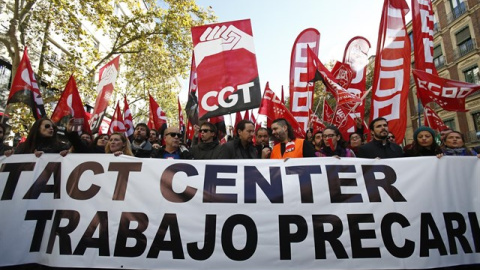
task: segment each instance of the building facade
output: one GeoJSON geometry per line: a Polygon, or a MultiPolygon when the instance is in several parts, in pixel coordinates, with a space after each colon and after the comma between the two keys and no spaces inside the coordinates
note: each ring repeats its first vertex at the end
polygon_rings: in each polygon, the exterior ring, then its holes
{"type": "MultiPolygon", "coordinates": [[[[480,0],[433,0],[434,20],[434,46],[433,58],[439,77],[476,84],[480,84],[480,0]]],[[[467,97],[466,102],[467,112],[452,112],[444,110],[436,104],[432,107],[442,119],[446,125],[465,134],[467,146],[475,146],[480,144],[480,91],[467,97]]],[[[411,76],[410,84],[409,105],[409,114],[410,120],[408,124],[406,136],[406,143],[410,143],[413,139],[413,131],[424,123],[423,108],[417,97],[414,81],[411,76]]],[[[412,24],[407,25],[412,46],[412,69],[414,66],[412,24]]]]}

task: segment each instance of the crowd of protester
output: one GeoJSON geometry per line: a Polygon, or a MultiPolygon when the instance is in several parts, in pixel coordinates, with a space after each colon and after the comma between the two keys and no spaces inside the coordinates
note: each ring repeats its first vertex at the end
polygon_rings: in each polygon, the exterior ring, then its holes
{"type": "Polygon", "coordinates": [[[363,158],[377,159],[424,156],[435,156],[439,158],[446,156],[476,156],[480,159],[480,147],[470,148],[465,145],[464,135],[457,131],[447,129],[437,133],[429,127],[423,125],[414,131],[412,143],[402,147],[395,143],[395,136],[389,132],[388,121],[381,117],[372,120],[369,125],[370,134],[365,134],[360,125],[355,132],[349,134],[349,138],[344,138],[338,127],[328,126],[323,130],[307,130],[305,139],[296,137],[292,128],[288,121],[282,118],[274,120],[269,128],[255,128],[255,124],[248,120],[239,121],[234,128],[234,136],[221,145],[216,125],[209,122],[203,122],[195,126],[194,139],[188,144],[184,144],[183,135],[177,127],[169,127],[162,130],[151,130],[146,123],[140,123],[135,126],[133,135],[129,138],[123,133],[101,134],[94,137],[90,134],[77,132],[68,124],[65,131],[64,140],[59,139],[58,130],[54,123],[48,118],[38,119],[32,126],[25,140],[14,148],[4,143],[5,126],[0,125],[0,155],[25,154],[32,153],[39,157],[44,153],[57,153],[63,156],[69,153],[97,153],[132,156],[139,158],[178,159],[280,159],[310,157],[363,158]]]}

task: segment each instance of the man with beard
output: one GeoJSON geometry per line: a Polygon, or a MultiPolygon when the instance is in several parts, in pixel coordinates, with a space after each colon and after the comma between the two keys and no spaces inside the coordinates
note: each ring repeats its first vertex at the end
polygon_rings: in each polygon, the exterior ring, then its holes
{"type": "Polygon", "coordinates": [[[149,141],[148,139],[150,135],[150,131],[148,127],[145,123],[140,123],[135,126],[133,137],[133,140],[131,144],[132,151],[135,157],[144,158],[150,158],[152,151],[152,145],[149,141]]]}
{"type": "Polygon", "coordinates": [[[180,141],[182,137],[182,134],[177,127],[169,127],[165,129],[163,136],[165,141],[165,146],[155,150],[151,153],[153,158],[169,159],[193,159],[193,157],[186,147],[182,145],[180,145],[180,141]]]}
{"type": "Polygon", "coordinates": [[[403,157],[403,152],[402,148],[398,145],[388,140],[388,136],[389,132],[388,127],[388,123],[386,119],[382,117],[380,117],[371,121],[369,126],[372,136],[372,141],[364,145],[360,146],[357,157],[362,158],[394,158],[403,157]]]}
{"type": "Polygon", "coordinates": [[[271,154],[271,159],[299,158],[304,157],[315,157],[315,150],[312,143],[308,142],[303,139],[295,138],[294,134],[293,129],[286,119],[280,118],[273,121],[271,127],[272,133],[275,138],[279,143],[276,145],[274,147],[271,154]]]}
{"type": "Polygon", "coordinates": [[[222,145],[219,156],[219,159],[256,159],[258,155],[257,151],[253,144],[254,128],[254,123],[249,120],[242,120],[237,123],[235,128],[237,136],[233,139],[222,145]]]}
{"type": "Polygon", "coordinates": [[[216,135],[217,133],[217,129],[215,125],[209,122],[201,123],[199,131],[201,142],[193,146],[190,151],[194,159],[217,159],[221,148],[216,135]]]}
{"type": "Polygon", "coordinates": [[[262,155],[265,155],[267,159],[268,158],[271,151],[271,149],[269,145],[269,136],[267,128],[261,127],[256,131],[256,144],[255,146],[257,150],[258,154],[257,158],[262,158],[262,155]],[[268,150],[265,150],[265,154],[264,152],[264,148],[265,149],[268,148],[268,150]]]}

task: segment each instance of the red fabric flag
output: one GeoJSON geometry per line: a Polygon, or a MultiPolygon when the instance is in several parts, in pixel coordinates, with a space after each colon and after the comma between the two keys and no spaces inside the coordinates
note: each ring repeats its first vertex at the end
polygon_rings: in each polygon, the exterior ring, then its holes
{"type": "Polygon", "coordinates": [[[308,56],[308,75],[309,81],[317,79],[317,74],[320,76],[328,91],[333,95],[336,100],[337,106],[354,107],[357,103],[362,102],[360,98],[347,92],[336,80],[333,75],[323,64],[318,58],[316,54],[309,48],[307,48],[308,56]]]}
{"type": "Polygon", "coordinates": [[[183,115],[181,106],[178,96],[177,99],[178,109],[178,113],[179,129],[182,134],[185,130],[185,127],[183,115]]]}
{"type": "Polygon", "coordinates": [[[187,127],[186,136],[187,140],[191,143],[193,141],[194,135],[194,130],[193,126],[191,122],[187,120],[187,127]]]}
{"type": "Polygon", "coordinates": [[[333,109],[329,106],[325,99],[324,98],[323,105],[323,111],[322,118],[325,123],[332,123],[332,118],[333,120],[334,113],[333,109]]]}
{"type": "Polygon", "coordinates": [[[306,130],[308,128],[309,110],[312,109],[314,97],[314,84],[307,77],[308,72],[307,49],[308,45],[317,55],[320,44],[320,35],[319,31],[313,28],[309,28],[302,31],[297,37],[293,45],[291,56],[290,75],[289,87],[290,93],[290,98],[289,107],[290,111],[298,123],[302,126],[302,130],[306,130]]]}
{"type": "Polygon", "coordinates": [[[328,145],[331,150],[334,151],[335,151],[335,149],[333,145],[333,139],[332,137],[328,137],[327,140],[328,145]]]}
{"type": "Polygon", "coordinates": [[[133,135],[134,131],[133,119],[131,111],[129,108],[128,101],[127,103],[126,95],[124,95],[124,106],[123,110],[125,129],[126,127],[126,133],[127,137],[131,137],[129,136],[133,135]]]}
{"type": "Polygon", "coordinates": [[[235,119],[235,123],[234,127],[236,127],[236,126],[242,119],[242,117],[240,111],[237,111],[236,114],[235,119]]]}
{"type": "Polygon", "coordinates": [[[432,0],[412,0],[412,19],[414,48],[415,64],[415,68],[437,76],[437,73],[433,57],[433,41],[434,21],[434,17],[432,5],[432,0]]]}
{"type": "Polygon", "coordinates": [[[320,119],[315,113],[311,111],[310,114],[310,124],[313,130],[313,134],[314,134],[318,131],[322,130],[322,131],[324,130],[326,126],[324,124],[320,119]]]}
{"type": "Polygon", "coordinates": [[[387,119],[389,126],[389,131],[395,135],[396,143],[399,144],[403,141],[405,135],[407,119],[407,107],[409,84],[411,54],[409,38],[406,30],[405,21],[405,16],[409,11],[407,3],[403,0],[385,0],[382,13],[379,31],[375,63],[372,93],[370,119],[374,119],[380,117],[387,119]]]}
{"type": "Polygon", "coordinates": [[[31,108],[34,118],[38,119],[46,115],[42,98],[35,76],[28,57],[27,51],[27,47],[25,47],[23,55],[16,72],[10,91],[7,102],[7,106],[12,103],[23,103],[27,105],[31,108]]]}
{"type": "Polygon", "coordinates": [[[305,138],[305,131],[303,128],[303,126],[298,123],[290,112],[280,100],[269,87],[268,81],[267,82],[261,104],[258,113],[267,116],[267,125],[270,127],[273,121],[278,118],[285,118],[293,128],[294,133],[297,138],[305,138]]]}
{"type": "Polygon", "coordinates": [[[64,117],[73,118],[73,126],[74,130],[83,132],[91,134],[90,126],[89,125],[87,116],[81,99],[78,90],[75,79],[72,74],[69,79],[63,92],[59,100],[51,117],[51,119],[54,123],[59,124],[64,117]]]}
{"type": "Polygon", "coordinates": [[[97,132],[101,124],[105,111],[109,104],[114,87],[115,82],[119,71],[119,60],[120,56],[119,55],[100,69],[99,74],[99,83],[97,87],[97,93],[98,93],[95,104],[90,121],[90,127],[93,133],[97,132]]]}
{"type": "Polygon", "coordinates": [[[335,79],[341,87],[347,89],[350,85],[353,78],[353,71],[348,64],[343,63],[336,61],[335,65],[334,66],[331,71],[332,74],[335,79]]]}
{"type": "Polygon", "coordinates": [[[333,125],[337,127],[342,134],[343,139],[348,139],[349,134],[355,131],[354,126],[355,128],[355,119],[350,115],[350,111],[344,107],[337,107],[336,112],[329,106],[327,102],[324,102],[324,107],[323,120],[329,124],[329,125],[333,125]]]}
{"type": "Polygon", "coordinates": [[[437,115],[433,109],[428,106],[424,106],[424,126],[428,126],[437,131],[441,131],[446,129],[449,127],[444,124],[444,123],[441,118],[437,115]]]}
{"type": "Polygon", "coordinates": [[[245,120],[250,120],[249,110],[246,110],[244,116],[243,120],[244,119],[245,120]]]}
{"type": "Polygon", "coordinates": [[[203,119],[258,107],[261,99],[261,89],[260,85],[253,39],[253,34],[250,20],[241,20],[193,27],[191,29],[198,83],[199,117],[203,119]]]}
{"type": "Polygon", "coordinates": [[[444,109],[450,111],[467,111],[465,108],[465,98],[480,89],[480,85],[473,84],[459,81],[450,80],[436,76],[420,70],[413,70],[413,74],[417,90],[417,94],[424,106],[431,102],[435,102],[444,109]]]}
{"type": "MultiPolygon", "coordinates": [[[[353,78],[349,86],[346,90],[350,93],[360,98],[363,96],[366,90],[366,75],[368,60],[368,52],[371,46],[369,42],[365,37],[358,36],[351,39],[346,46],[344,54],[343,63],[347,64],[351,69],[353,73],[353,78]]],[[[365,103],[362,99],[361,104],[357,106],[354,112],[358,118],[364,119],[365,103]]]]}
{"type": "Polygon", "coordinates": [[[119,102],[117,102],[116,108],[113,116],[112,117],[110,125],[108,131],[108,135],[110,135],[113,133],[122,133],[126,132],[126,129],[124,124],[124,120],[119,106],[119,102]]]}
{"type": "Polygon", "coordinates": [[[147,126],[151,129],[154,129],[158,131],[161,130],[163,125],[166,125],[166,115],[165,113],[151,95],[149,93],[149,102],[150,106],[149,119],[147,126]]]}

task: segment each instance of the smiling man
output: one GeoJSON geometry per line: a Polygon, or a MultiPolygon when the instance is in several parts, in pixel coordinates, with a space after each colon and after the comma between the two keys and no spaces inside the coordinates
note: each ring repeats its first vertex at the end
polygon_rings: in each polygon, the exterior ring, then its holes
{"type": "Polygon", "coordinates": [[[315,157],[315,152],[313,144],[303,139],[297,138],[295,136],[292,127],[285,118],[280,118],[273,121],[271,126],[272,134],[279,143],[275,145],[270,156],[271,159],[301,158],[304,157],[315,157]]]}
{"type": "Polygon", "coordinates": [[[372,141],[362,146],[360,146],[357,157],[364,158],[394,158],[403,157],[403,153],[402,148],[398,145],[388,140],[389,131],[388,127],[388,123],[386,119],[382,117],[380,117],[371,121],[369,126],[372,136],[372,141]]]}

